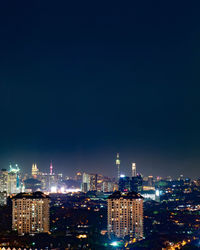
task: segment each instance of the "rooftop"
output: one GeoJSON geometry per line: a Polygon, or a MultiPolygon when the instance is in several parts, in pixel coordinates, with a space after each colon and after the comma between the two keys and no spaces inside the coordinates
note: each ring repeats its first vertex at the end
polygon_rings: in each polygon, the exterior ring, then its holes
{"type": "Polygon", "coordinates": [[[14,196],[13,199],[24,199],[22,198],[31,199],[39,199],[50,198],[49,196],[44,194],[45,193],[39,192],[34,192],[32,193],[20,193],[14,196]]]}
{"type": "Polygon", "coordinates": [[[133,191],[131,192],[125,193],[118,191],[115,192],[107,198],[110,199],[117,199],[121,198],[128,199],[143,199],[143,198],[140,194],[133,191]]]}

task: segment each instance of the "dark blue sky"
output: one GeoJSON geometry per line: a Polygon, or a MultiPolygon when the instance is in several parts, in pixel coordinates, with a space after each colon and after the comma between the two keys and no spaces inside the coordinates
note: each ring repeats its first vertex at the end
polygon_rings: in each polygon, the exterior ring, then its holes
{"type": "Polygon", "coordinates": [[[66,174],[72,174],[77,170],[103,173],[109,175],[116,175],[114,161],[116,153],[120,152],[123,172],[129,174],[132,160],[137,162],[138,171],[146,175],[183,175],[195,177],[199,174],[200,156],[200,117],[199,113],[200,103],[199,95],[200,89],[199,81],[200,55],[200,4],[193,5],[187,1],[134,1],[119,3],[115,1],[96,2],[76,1],[12,1],[3,1],[0,5],[0,145],[0,165],[5,168],[9,161],[19,162],[25,170],[30,171],[32,162],[36,161],[41,170],[47,169],[49,162],[53,160],[55,167],[66,174]]]}

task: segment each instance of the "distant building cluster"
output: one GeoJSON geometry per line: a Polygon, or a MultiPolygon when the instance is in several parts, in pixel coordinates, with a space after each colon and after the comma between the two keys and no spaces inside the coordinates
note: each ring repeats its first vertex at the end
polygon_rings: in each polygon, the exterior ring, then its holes
{"type": "Polygon", "coordinates": [[[137,163],[132,163],[131,170],[131,177],[127,176],[124,175],[119,172],[120,166],[119,154],[117,154],[116,166],[117,166],[118,186],[118,190],[121,192],[134,192],[139,193],[146,199],[158,200],[159,198],[159,193],[157,189],[156,191],[155,184],[155,180],[153,176],[143,177],[141,174],[137,173],[136,164],[137,163]]]}
{"type": "MultiPolygon", "coordinates": [[[[138,241],[144,239],[144,220],[143,211],[145,202],[153,201],[159,204],[162,202],[176,202],[185,200],[185,194],[190,194],[193,186],[195,188],[200,186],[200,180],[196,180],[191,184],[190,179],[181,177],[175,181],[170,177],[164,178],[149,176],[145,177],[137,172],[136,163],[132,163],[130,169],[131,176],[121,175],[121,160],[118,152],[115,163],[116,178],[111,178],[100,174],[83,172],[79,171],[75,174],[74,178],[64,177],[62,173],[55,173],[52,162],[50,162],[48,173],[41,172],[37,164],[33,162],[30,174],[22,174],[21,169],[18,164],[10,164],[8,169],[2,169],[0,172],[0,205],[5,206],[9,196],[12,202],[12,230],[17,232],[20,235],[42,233],[50,233],[50,196],[55,198],[54,206],[59,207],[60,205],[64,209],[63,203],[65,203],[65,195],[69,193],[67,204],[75,203],[72,205],[73,209],[93,209],[94,212],[98,212],[107,205],[107,229],[103,230],[108,236],[111,239],[115,237],[122,239],[129,237],[131,242],[138,241]],[[70,201],[69,197],[75,194],[76,198],[70,201]]],[[[177,205],[176,211],[195,211],[199,209],[199,204],[196,203],[189,207],[188,206],[177,205]]],[[[53,223],[56,223],[57,218],[54,218],[53,223]]],[[[154,223],[158,223],[155,219],[154,223]]]]}
{"type": "Polygon", "coordinates": [[[21,181],[20,180],[20,169],[18,165],[18,164],[11,165],[10,163],[9,168],[9,170],[3,169],[0,172],[0,205],[5,205],[7,201],[7,196],[14,194],[16,194],[23,191],[23,186],[21,181]]]}
{"type": "Polygon", "coordinates": [[[118,186],[114,179],[109,178],[102,175],[96,174],[91,174],[83,173],[82,180],[81,188],[82,192],[94,191],[103,192],[113,192],[118,189],[118,186]]]}
{"type": "Polygon", "coordinates": [[[50,164],[49,173],[46,173],[40,172],[38,168],[36,163],[33,164],[31,170],[31,175],[25,174],[23,175],[20,168],[18,164],[10,164],[8,169],[4,169],[0,170],[0,205],[6,205],[7,201],[7,197],[13,195],[23,192],[33,192],[37,191],[50,192],[57,192],[57,191],[62,189],[63,181],[63,175],[59,173],[55,174],[53,171],[53,167],[52,162],[50,164]]]}

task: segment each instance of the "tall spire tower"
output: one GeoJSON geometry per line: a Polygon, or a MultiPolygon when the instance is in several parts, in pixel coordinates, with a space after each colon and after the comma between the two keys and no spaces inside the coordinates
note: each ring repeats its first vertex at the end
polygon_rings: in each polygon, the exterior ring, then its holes
{"type": "Polygon", "coordinates": [[[32,167],[32,176],[35,177],[38,175],[39,169],[37,168],[37,164],[34,164],[33,162],[32,167]]]}
{"type": "Polygon", "coordinates": [[[136,177],[136,163],[132,163],[132,177],[136,177]]]}
{"type": "Polygon", "coordinates": [[[119,153],[117,153],[117,159],[116,160],[117,172],[118,170],[117,175],[119,181],[120,175],[120,164],[119,153]]]}
{"type": "Polygon", "coordinates": [[[53,175],[53,167],[52,162],[51,160],[50,167],[50,175],[53,175]]]}

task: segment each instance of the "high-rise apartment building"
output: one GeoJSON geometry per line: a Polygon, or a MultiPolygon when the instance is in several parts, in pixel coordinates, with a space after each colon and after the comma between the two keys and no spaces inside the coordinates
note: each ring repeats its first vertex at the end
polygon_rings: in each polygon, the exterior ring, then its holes
{"type": "Polygon", "coordinates": [[[108,197],[108,232],[109,236],[114,235],[120,238],[123,238],[128,235],[129,236],[138,239],[138,240],[143,238],[143,197],[139,194],[134,192],[124,193],[117,191],[108,197]]]}
{"type": "Polygon", "coordinates": [[[50,201],[49,197],[41,192],[36,192],[34,193],[20,193],[13,197],[12,200],[12,229],[22,235],[26,233],[45,233],[49,232],[49,205],[50,201]]]}

